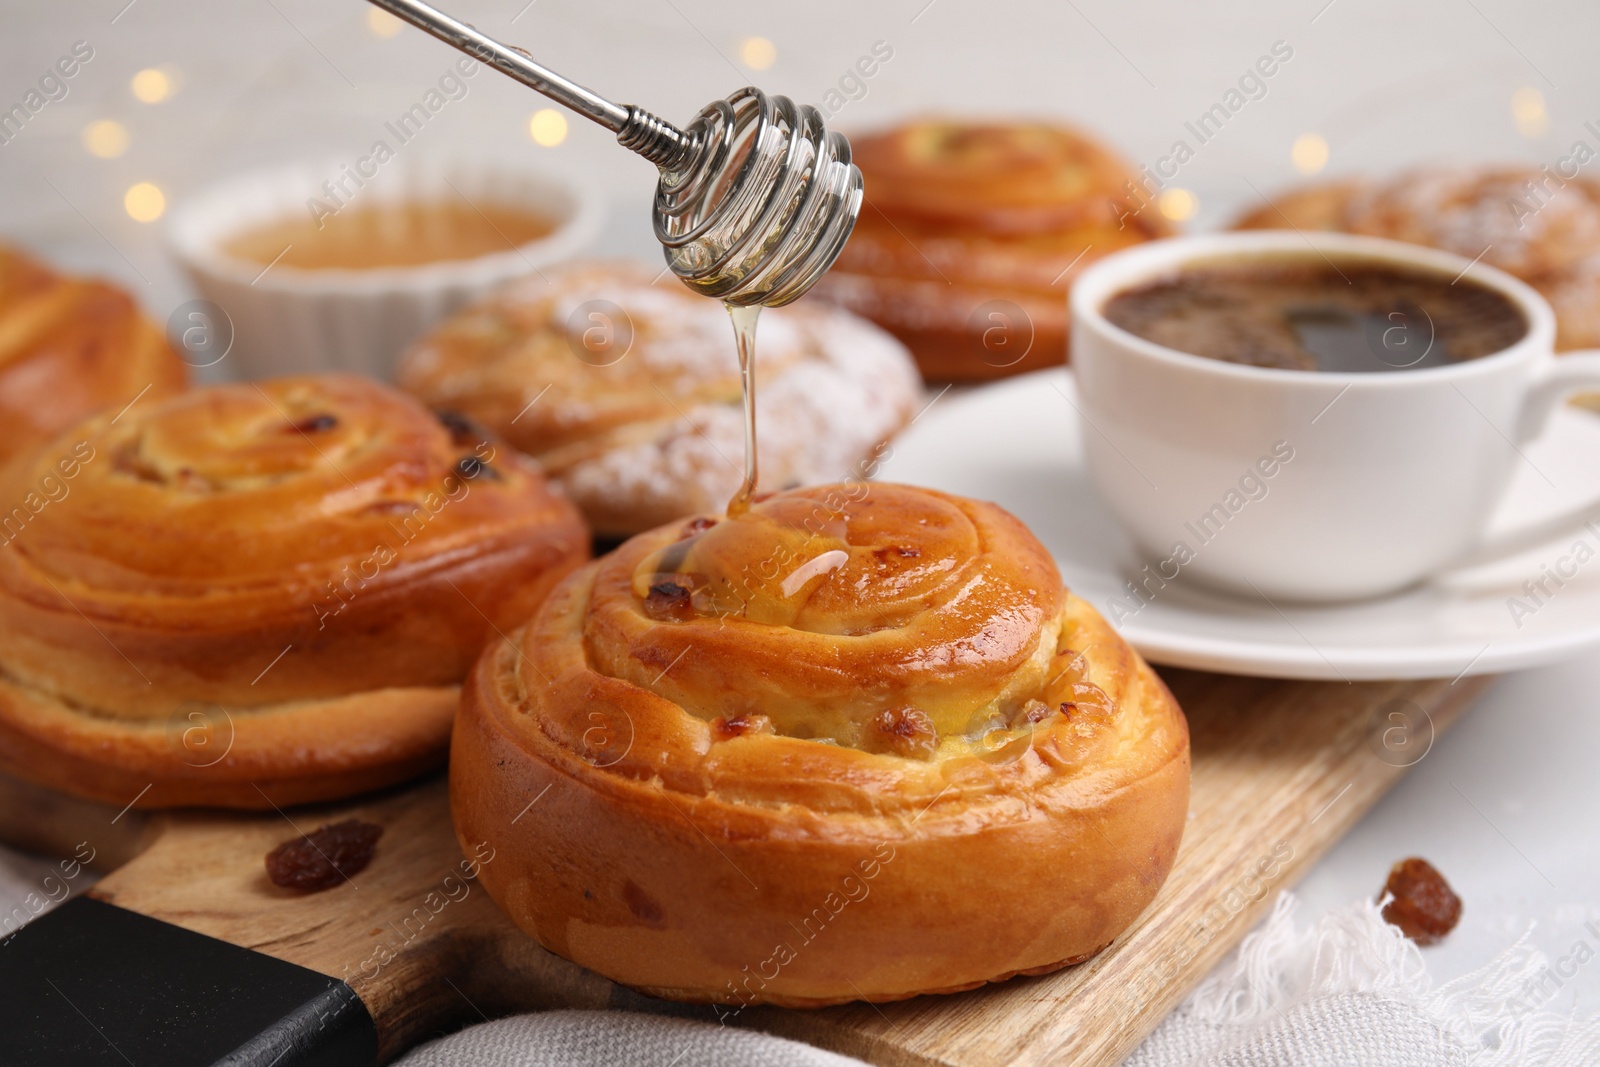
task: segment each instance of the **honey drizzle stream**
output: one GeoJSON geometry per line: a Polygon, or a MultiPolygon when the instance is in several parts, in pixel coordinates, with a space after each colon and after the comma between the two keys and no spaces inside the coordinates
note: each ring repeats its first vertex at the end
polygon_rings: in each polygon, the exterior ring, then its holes
{"type": "Polygon", "coordinates": [[[748,512],[758,479],[756,440],[756,420],[754,367],[756,331],[761,305],[741,306],[725,304],[734,328],[737,345],[743,400],[745,439],[745,470],[743,482],[726,509],[727,516],[733,519],[748,512]]]}

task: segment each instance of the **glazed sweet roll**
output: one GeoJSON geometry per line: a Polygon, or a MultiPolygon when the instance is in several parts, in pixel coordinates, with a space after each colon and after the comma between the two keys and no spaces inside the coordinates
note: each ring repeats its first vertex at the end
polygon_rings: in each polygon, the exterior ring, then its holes
{"type": "Polygon", "coordinates": [[[1082,961],[1107,946],[1149,903],[1171,867],[1184,824],[1188,791],[1188,733],[1183,715],[1158,677],[1088,604],[1065,590],[1048,551],[998,506],[892,484],[854,484],[779,493],[735,519],[702,517],[652,530],[566,578],[520,630],[486,650],[465,688],[450,759],[452,807],[461,840],[495,840],[499,858],[482,882],[514,921],[548,948],[617,981],[660,996],[722,1003],[809,1006],[955,990],[1082,961]]]}
{"type": "Polygon", "coordinates": [[[0,462],[45,442],[57,433],[101,410],[116,411],[134,402],[159,399],[184,387],[188,370],[169,347],[159,327],[142,315],[130,296],[115,285],[95,279],[68,277],[13,249],[0,245],[0,462]]]}
{"type": "Polygon", "coordinates": [[[330,375],[200,389],[85,422],[10,469],[0,484],[4,546],[0,551],[0,769],[35,782],[117,804],[265,807],[346,795],[407,778],[442,762],[460,682],[485,641],[525,616],[560,577],[588,556],[587,535],[575,508],[549,490],[536,466],[458,415],[437,417],[403,394],[365,379],[330,375]]]}
{"type": "Polygon", "coordinates": [[[852,140],[853,158],[866,180],[866,199],[856,228],[834,267],[819,283],[817,293],[875,321],[906,343],[929,379],[974,380],[1001,377],[1064,362],[1068,344],[1067,292],[1077,274],[1100,257],[1171,231],[1154,202],[1154,184],[1094,138],[1069,128],[1039,123],[969,122],[929,119],[852,140]]]}

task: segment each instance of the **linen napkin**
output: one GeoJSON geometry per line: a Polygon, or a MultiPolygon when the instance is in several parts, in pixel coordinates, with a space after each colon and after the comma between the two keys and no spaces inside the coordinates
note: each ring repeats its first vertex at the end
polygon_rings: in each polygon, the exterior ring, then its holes
{"type": "MultiPolygon", "coordinates": [[[[1510,1067],[1593,1067],[1600,1062],[1600,1018],[1577,1022],[1540,1008],[1540,978],[1547,960],[1523,938],[1481,969],[1433,989],[1421,951],[1382,919],[1379,902],[1364,901],[1330,912],[1301,929],[1295,922],[1296,898],[1284,892],[1266,920],[1135,1050],[1125,1067],[1510,1067]]],[[[839,1067],[860,1062],[775,1037],[673,1018],[608,1011],[556,1011],[525,1015],[476,1026],[421,1047],[398,1061],[397,1067],[688,1067],[839,1067]]]]}

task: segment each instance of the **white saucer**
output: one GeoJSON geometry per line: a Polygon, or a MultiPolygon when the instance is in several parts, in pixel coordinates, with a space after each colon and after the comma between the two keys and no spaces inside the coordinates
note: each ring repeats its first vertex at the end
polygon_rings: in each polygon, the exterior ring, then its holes
{"type": "MultiPolygon", "coordinates": [[[[996,501],[1027,523],[1054,555],[1067,584],[1115,623],[1126,638],[1152,662],[1241,674],[1294,678],[1349,680],[1462,676],[1540,666],[1600,644],[1600,536],[1583,530],[1515,559],[1447,576],[1387,597],[1331,606],[1243,599],[1178,578],[1141,607],[1124,585],[1146,563],[1096,497],[1082,464],[1076,392],[1069,372],[1051,369],[935,401],[894,444],[878,477],[996,501]],[[1549,578],[1537,604],[1523,589],[1524,581],[1543,579],[1565,557],[1561,570],[1578,572],[1559,587],[1549,578]],[[1581,564],[1570,553],[1579,540],[1595,555],[1581,564]],[[1513,611],[1512,597],[1532,611],[1513,611]]],[[[1549,432],[1524,451],[1527,457],[1492,529],[1511,528],[1600,496],[1600,417],[1567,407],[1553,418],[1549,432]]]]}

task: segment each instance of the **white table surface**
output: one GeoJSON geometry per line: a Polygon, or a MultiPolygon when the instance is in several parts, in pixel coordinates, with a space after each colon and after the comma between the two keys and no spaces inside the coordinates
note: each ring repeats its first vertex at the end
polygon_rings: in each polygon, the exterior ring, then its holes
{"type": "MultiPolygon", "coordinates": [[[[1055,115],[1097,129],[1138,160],[1152,161],[1275,40],[1289,41],[1296,56],[1179,175],[1201,204],[1193,226],[1218,224],[1265,192],[1297,180],[1287,151],[1299,133],[1321,132],[1333,150],[1326,174],[1392,169],[1427,158],[1553,162],[1600,117],[1600,68],[1589,53],[1600,32],[1600,7],[1587,3],[1322,0],[1271,5],[1235,0],[1204,4],[1025,1],[1000,7],[975,0],[780,5],[697,0],[499,0],[450,5],[486,30],[525,44],[552,66],[615,96],[679,119],[747,81],[815,103],[876,40],[890,43],[895,55],[834,121],[848,131],[931,110],[1055,115]],[[758,74],[739,65],[739,42],[754,34],[775,42],[778,62],[758,74]],[[1546,101],[1548,121],[1517,125],[1511,94],[1532,88],[1546,101]]],[[[97,0],[66,4],[0,0],[0,105],[9,107],[75,40],[91,41],[96,57],[0,154],[0,239],[21,240],[64,264],[118,276],[160,320],[189,294],[162,252],[158,224],[135,223],[121,209],[123,190],[136,181],[156,182],[172,201],[226,172],[298,158],[350,159],[364,151],[383,122],[415,102],[454,57],[410,29],[388,39],[373,34],[359,0],[244,0],[224,5],[191,0],[97,0]],[[130,149],[118,159],[93,159],[79,144],[84,125],[108,117],[128,128],[130,149]],[[179,89],[160,105],[138,103],[128,89],[135,70],[166,65],[179,89]]],[[[1600,918],[1600,655],[1503,679],[1301,884],[1306,916],[1375,892],[1393,861],[1417,853],[1436,863],[1466,901],[1462,927],[1425,957],[1438,981],[1471,971],[1525,932],[1554,960],[1600,938],[1583,926],[1600,918]]],[[[536,148],[524,132],[536,98],[486,72],[406,152],[510,152],[603,189],[614,207],[600,250],[654,257],[646,219],[652,172],[578,119],[559,148],[536,148]]],[[[0,854],[0,904],[8,908],[40,882],[42,865],[0,854]]],[[[1568,981],[1554,1003],[1600,1011],[1600,964],[1591,962],[1568,981]]]]}

